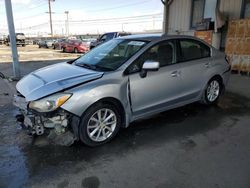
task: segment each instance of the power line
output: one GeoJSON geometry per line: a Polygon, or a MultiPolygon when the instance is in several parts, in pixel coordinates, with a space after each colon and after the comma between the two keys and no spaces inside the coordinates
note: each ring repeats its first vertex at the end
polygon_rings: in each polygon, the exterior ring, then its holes
{"type": "MultiPolygon", "coordinates": [[[[112,25],[116,24],[116,25],[124,23],[125,24],[126,23],[127,24],[142,23],[142,24],[145,23],[152,22],[157,21],[155,22],[160,21],[162,21],[162,19],[158,18],[157,19],[149,20],[143,20],[143,23],[140,19],[140,21],[137,20],[127,21],[125,23],[124,22],[119,23],[111,22],[106,22],[92,23],[88,23],[88,25],[112,25]]],[[[79,23],[75,23],[75,24],[72,24],[74,25],[77,24],[75,25],[80,25],[79,23]]]]}
{"type": "Polygon", "coordinates": [[[40,3],[40,4],[34,7],[29,8],[29,10],[39,8],[44,6],[48,4],[44,2],[45,3],[40,3]]]}
{"type": "MultiPolygon", "coordinates": [[[[79,20],[70,20],[68,21],[72,23],[70,24],[92,24],[105,23],[109,23],[128,22],[138,21],[143,22],[143,21],[151,19],[152,20],[161,19],[162,13],[156,13],[158,14],[153,14],[141,15],[135,16],[123,17],[113,18],[97,19],[79,20]]],[[[42,23],[37,25],[31,26],[22,29],[29,29],[40,26],[43,26],[49,23],[47,21],[46,23],[42,23]]],[[[58,23],[65,23],[65,20],[56,20],[53,22],[58,23]]]]}
{"type": "MultiPolygon", "coordinates": [[[[43,6],[46,5],[46,2],[42,1],[40,1],[37,6],[33,7],[28,7],[29,10],[35,9],[43,6]]],[[[13,11],[15,12],[19,11],[17,12],[27,12],[27,6],[25,5],[23,5],[23,8],[14,9],[13,11]]]]}
{"type": "MultiPolygon", "coordinates": [[[[32,15],[19,18],[15,19],[16,20],[24,20],[31,19],[38,16],[44,15],[44,13],[40,13],[38,14],[32,15]]],[[[28,10],[38,8],[46,5],[48,3],[45,3],[41,4],[38,6],[32,8],[28,8],[30,9],[28,10]]]]}
{"type": "Polygon", "coordinates": [[[110,10],[123,8],[126,7],[132,6],[140,4],[149,2],[150,1],[152,0],[145,0],[143,1],[142,1],[134,3],[126,4],[118,6],[107,8],[95,10],[88,11],[86,11],[90,13],[93,12],[98,12],[110,10]]]}
{"type": "MultiPolygon", "coordinates": [[[[105,18],[103,19],[96,19],[80,20],[72,20],[69,22],[85,22],[98,21],[102,21],[115,20],[130,19],[141,18],[146,17],[161,16],[162,14],[163,13],[158,13],[156,14],[152,14],[140,15],[136,16],[122,17],[105,18]]],[[[62,20],[57,20],[63,22],[65,21],[62,20]]]]}
{"type": "MultiPolygon", "coordinates": [[[[162,21],[162,19],[160,18],[145,18],[144,20],[138,19],[140,20],[128,20],[124,21],[128,23],[125,24],[141,23],[157,21],[162,21]]],[[[81,25],[85,24],[92,25],[103,25],[107,24],[106,25],[116,24],[120,24],[122,23],[118,23],[114,21],[110,20],[109,22],[105,21],[104,23],[103,21],[92,23],[73,23],[73,25],[81,25]]],[[[32,29],[36,29],[40,28],[44,26],[47,26],[49,22],[47,22],[40,24],[31,26],[29,27],[21,28],[24,30],[32,29]]],[[[63,22],[61,21],[57,22],[59,21],[54,21],[55,25],[59,26],[57,25],[63,26],[63,22]]]]}
{"type": "MultiPolygon", "coordinates": [[[[162,18],[160,17],[156,17],[152,18],[146,18],[134,19],[118,20],[111,20],[105,21],[99,20],[101,21],[87,22],[71,22],[71,24],[75,25],[86,24],[88,25],[93,24],[91,25],[95,24],[106,23],[110,23],[117,24],[126,22],[130,23],[135,21],[143,23],[144,22],[148,20],[153,21],[157,19],[161,19],[162,21],[162,18]]],[[[55,21],[55,23],[63,23],[63,21],[55,21]]]]}
{"type": "Polygon", "coordinates": [[[40,14],[32,15],[28,16],[15,19],[16,20],[24,20],[29,19],[42,15],[44,15],[44,13],[38,13],[40,14]]]}

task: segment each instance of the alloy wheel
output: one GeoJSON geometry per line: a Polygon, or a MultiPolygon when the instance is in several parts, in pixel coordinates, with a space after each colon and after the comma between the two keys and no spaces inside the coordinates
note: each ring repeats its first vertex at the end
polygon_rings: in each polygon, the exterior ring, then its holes
{"type": "Polygon", "coordinates": [[[218,97],[220,93],[220,85],[218,81],[216,80],[212,80],[214,81],[211,81],[207,89],[207,98],[209,101],[210,102],[214,102],[218,97]]]}
{"type": "Polygon", "coordinates": [[[115,112],[112,110],[107,108],[103,108],[98,110],[90,117],[90,118],[87,125],[87,133],[89,137],[92,141],[99,142],[101,142],[107,140],[113,133],[114,132],[117,125],[117,118],[115,112]]]}

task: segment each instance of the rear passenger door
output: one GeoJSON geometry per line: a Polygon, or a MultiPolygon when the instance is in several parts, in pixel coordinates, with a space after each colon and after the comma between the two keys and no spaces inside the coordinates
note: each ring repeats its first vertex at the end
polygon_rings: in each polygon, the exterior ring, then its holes
{"type": "Polygon", "coordinates": [[[210,47],[209,47],[203,43],[197,40],[191,39],[179,39],[179,51],[177,59],[178,63],[180,63],[181,67],[182,88],[183,94],[186,100],[194,100],[198,99],[206,84],[211,61],[211,51],[210,47]]]}

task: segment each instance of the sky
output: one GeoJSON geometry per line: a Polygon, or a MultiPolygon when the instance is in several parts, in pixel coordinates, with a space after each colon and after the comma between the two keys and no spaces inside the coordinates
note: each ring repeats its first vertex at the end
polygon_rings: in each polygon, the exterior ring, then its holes
{"type": "MultiPolygon", "coordinates": [[[[66,25],[65,27],[66,16],[65,11],[69,11],[69,34],[100,34],[105,32],[114,31],[141,32],[152,30],[158,30],[162,29],[163,7],[161,0],[128,0],[126,1],[120,0],[55,0],[55,1],[51,0],[53,31],[57,35],[61,35],[66,33],[66,25]]],[[[49,20],[48,7],[48,0],[12,0],[12,7],[16,32],[23,32],[27,35],[45,35],[50,33],[49,20]]],[[[4,0],[0,0],[0,33],[8,33],[5,9],[5,4],[4,0]]]]}

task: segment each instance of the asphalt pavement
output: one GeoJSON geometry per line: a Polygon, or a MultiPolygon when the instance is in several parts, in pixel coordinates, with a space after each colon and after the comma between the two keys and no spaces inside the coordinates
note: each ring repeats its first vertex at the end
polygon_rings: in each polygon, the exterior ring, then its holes
{"type": "MultiPolygon", "coordinates": [[[[126,188],[130,187],[139,188],[149,188],[153,187],[164,188],[250,188],[250,81],[250,77],[236,75],[232,75],[226,93],[222,96],[218,106],[206,106],[196,103],[162,113],[147,119],[132,123],[130,127],[122,130],[112,142],[97,148],[89,148],[80,143],[76,143],[70,147],[65,147],[48,144],[43,138],[34,138],[27,136],[15,122],[15,115],[18,111],[11,103],[12,95],[14,91],[11,87],[16,84],[0,79],[0,187],[56,187],[60,188],[67,187],[86,187],[90,188],[100,187],[109,188],[113,187],[126,188]]],[[[21,66],[23,75],[33,70],[59,61],[51,62],[38,62],[22,63],[21,66]]],[[[0,71],[7,75],[11,75],[11,65],[1,63],[0,71]]]]}

